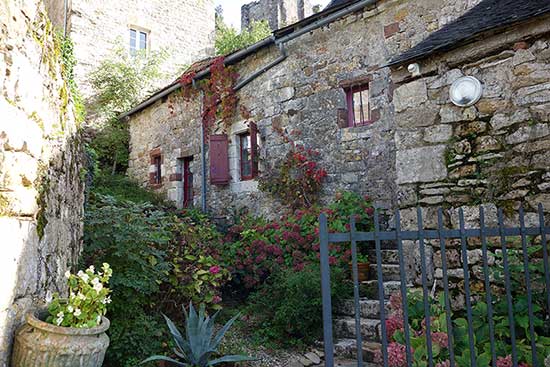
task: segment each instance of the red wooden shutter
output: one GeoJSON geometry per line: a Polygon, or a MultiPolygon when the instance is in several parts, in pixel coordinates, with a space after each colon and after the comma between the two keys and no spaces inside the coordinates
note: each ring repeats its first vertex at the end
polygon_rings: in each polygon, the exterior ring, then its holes
{"type": "Polygon", "coordinates": [[[258,149],[258,133],[257,126],[254,122],[250,122],[249,127],[251,146],[251,169],[252,177],[257,177],[258,173],[259,152],[258,149]]]}
{"type": "Polygon", "coordinates": [[[228,137],[224,133],[219,135],[210,135],[210,147],[209,151],[210,165],[210,183],[216,185],[225,185],[229,183],[230,176],[229,175],[228,141],[228,137]]]}

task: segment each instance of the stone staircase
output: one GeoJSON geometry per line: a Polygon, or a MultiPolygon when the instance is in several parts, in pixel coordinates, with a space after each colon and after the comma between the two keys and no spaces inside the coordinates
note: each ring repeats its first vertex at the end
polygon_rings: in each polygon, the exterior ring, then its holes
{"type": "MultiPolygon", "coordinates": [[[[371,262],[369,273],[369,280],[360,284],[360,298],[361,332],[363,340],[363,358],[365,362],[373,363],[375,359],[375,354],[381,347],[381,334],[380,307],[375,253],[373,249],[368,255],[371,262]]],[[[335,340],[335,355],[342,358],[356,358],[357,352],[355,329],[355,315],[354,300],[350,299],[342,303],[336,311],[333,322],[335,340]]],[[[398,253],[396,249],[382,249],[382,262],[383,284],[385,299],[385,311],[388,315],[388,302],[390,295],[400,291],[400,279],[398,253]]]]}

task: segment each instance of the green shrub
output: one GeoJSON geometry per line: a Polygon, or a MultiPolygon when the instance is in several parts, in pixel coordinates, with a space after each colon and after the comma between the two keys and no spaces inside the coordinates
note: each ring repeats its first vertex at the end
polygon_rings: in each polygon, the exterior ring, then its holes
{"type": "Polygon", "coordinates": [[[205,216],[192,211],[182,214],[168,207],[156,206],[149,202],[135,202],[123,199],[128,198],[138,201],[155,196],[120,177],[115,182],[106,187],[94,187],[95,191],[115,193],[116,197],[92,193],[87,207],[85,219],[85,247],[82,260],[84,264],[100,264],[104,262],[110,263],[114,271],[111,281],[112,303],[107,316],[111,321],[110,335],[111,344],[106,357],[106,366],[132,366],[152,354],[164,353],[166,346],[160,343],[162,319],[158,316],[160,312],[170,315],[181,316],[177,305],[184,304],[192,300],[197,304],[204,303],[210,308],[218,308],[221,301],[220,290],[230,274],[217,260],[212,244],[220,240],[221,236],[205,216]]]}
{"type": "MultiPolygon", "coordinates": [[[[248,289],[253,289],[263,283],[269,275],[281,269],[292,268],[296,271],[300,271],[309,264],[318,264],[319,247],[319,227],[318,218],[321,213],[327,214],[330,232],[344,232],[349,231],[350,216],[355,215],[357,230],[368,231],[373,227],[373,216],[374,210],[368,197],[364,197],[352,192],[336,193],[334,200],[327,208],[314,207],[304,210],[297,210],[292,214],[283,216],[278,220],[267,222],[260,218],[243,218],[239,224],[229,229],[221,255],[230,270],[234,275],[235,283],[248,289]]],[[[329,245],[329,261],[331,265],[347,267],[351,254],[350,244],[342,243],[329,245]]]]}
{"type": "Polygon", "coordinates": [[[158,345],[153,334],[148,334],[149,330],[143,327],[144,320],[151,320],[157,313],[155,306],[160,289],[160,284],[167,281],[171,266],[165,250],[171,238],[171,234],[165,213],[158,210],[149,203],[135,203],[128,201],[120,201],[113,197],[95,194],[87,209],[85,220],[85,245],[83,259],[84,264],[100,264],[107,261],[113,269],[113,276],[111,280],[112,304],[107,315],[111,322],[110,334],[111,344],[106,357],[108,366],[125,366],[126,360],[131,356],[144,359],[151,351],[143,351],[142,344],[150,348],[158,345]],[[132,349],[132,345],[141,347],[132,349]]]}
{"type": "MultiPolygon", "coordinates": [[[[319,266],[311,265],[298,272],[289,269],[273,274],[263,286],[249,297],[249,303],[248,312],[255,326],[254,332],[261,338],[283,344],[309,344],[319,339],[322,334],[322,315],[321,274],[319,266]]],[[[332,299],[335,304],[351,296],[352,288],[343,269],[335,268],[331,271],[332,299]]]]}

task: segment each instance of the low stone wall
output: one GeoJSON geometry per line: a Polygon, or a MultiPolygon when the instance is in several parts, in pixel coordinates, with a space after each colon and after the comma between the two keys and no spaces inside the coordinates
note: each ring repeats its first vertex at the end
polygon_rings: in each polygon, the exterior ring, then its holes
{"type": "Polygon", "coordinates": [[[67,85],[61,76],[58,47],[54,42],[51,24],[47,21],[43,4],[38,0],[23,0],[16,2],[0,2],[0,139],[0,250],[2,254],[0,261],[1,276],[0,287],[0,366],[8,367],[13,334],[29,309],[41,303],[55,292],[66,293],[64,272],[77,261],[81,248],[83,205],[84,198],[81,177],[81,151],[73,109],[67,85]]]}

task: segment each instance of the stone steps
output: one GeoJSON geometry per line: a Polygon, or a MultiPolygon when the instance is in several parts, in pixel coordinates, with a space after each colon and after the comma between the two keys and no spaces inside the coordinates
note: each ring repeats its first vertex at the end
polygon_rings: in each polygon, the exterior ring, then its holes
{"type": "MultiPolygon", "coordinates": [[[[360,284],[360,294],[365,297],[369,299],[378,300],[378,280],[369,280],[360,284]]],[[[396,293],[400,293],[400,281],[395,281],[384,281],[383,286],[385,299],[389,299],[390,295],[396,293]]]]}
{"type": "MultiPolygon", "coordinates": [[[[347,339],[345,338],[337,340],[334,346],[335,350],[335,355],[340,358],[357,359],[357,344],[355,339],[347,339]]],[[[373,342],[363,342],[362,353],[363,351],[363,360],[368,363],[376,363],[376,353],[381,350],[381,344],[373,342]]]]}
{"type": "MultiPolygon", "coordinates": [[[[363,298],[359,299],[360,314],[362,318],[370,318],[372,319],[380,317],[380,304],[379,300],[375,300],[363,298]]],[[[354,317],[355,313],[354,300],[350,299],[345,301],[338,306],[337,313],[342,316],[350,316],[354,317]]],[[[385,305],[386,305],[385,310],[387,316],[388,313],[388,303],[386,300],[385,305]]]]}
{"type": "MultiPolygon", "coordinates": [[[[382,268],[383,280],[384,282],[389,281],[393,281],[400,280],[400,270],[399,265],[393,264],[382,264],[382,268]]],[[[369,267],[369,279],[377,279],[377,263],[372,264],[372,262],[369,267]]]]}
{"type": "MultiPolygon", "coordinates": [[[[367,341],[376,342],[380,341],[381,329],[381,323],[379,319],[370,319],[362,318],[360,322],[361,328],[361,334],[364,340],[367,341]]],[[[355,338],[355,319],[351,317],[344,317],[342,318],[338,318],[334,320],[334,328],[335,334],[337,338],[347,339],[351,339],[355,338]]]]}

